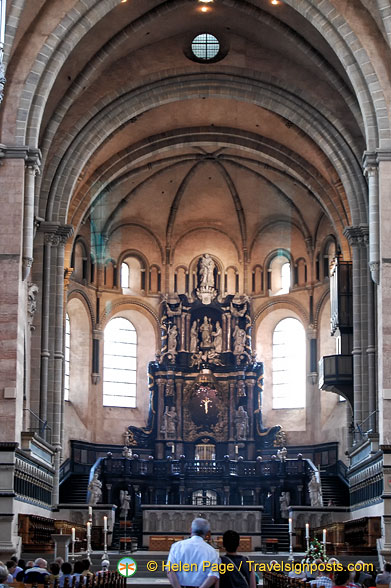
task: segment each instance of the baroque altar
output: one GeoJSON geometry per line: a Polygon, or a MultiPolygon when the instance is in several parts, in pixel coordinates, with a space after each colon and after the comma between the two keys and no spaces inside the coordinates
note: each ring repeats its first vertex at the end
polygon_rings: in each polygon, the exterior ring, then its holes
{"type": "Polygon", "coordinates": [[[235,460],[240,456],[247,460],[254,460],[262,449],[273,445],[279,426],[268,428],[263,425],[262,412],[263,364],[257,361],[252,348],[250,299],[245,295],[228,295],[223,297],[218,286],[216,261],[206,252],[198,261],[196,287],[191,296],[172,294],[164,295],[161,310],[161,351],[149,366],[150,408],[148,426],[143,429],[129,427],[130,445],[154,450],[154,457],[160,459],[170,456],[174,459],[184,455],[188,459],[223,459],[226,455],[235,460]]]}

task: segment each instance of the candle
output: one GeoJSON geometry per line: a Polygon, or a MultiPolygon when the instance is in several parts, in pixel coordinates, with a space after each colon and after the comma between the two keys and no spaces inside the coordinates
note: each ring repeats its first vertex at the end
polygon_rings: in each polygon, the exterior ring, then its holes
{"type": "Polygon", "coordinates": [[[289,533],[292,533],[292,518],[289,518],[289,533]]]}
{"type": "Polygon", "coordinates": [[[305,527],[306,531],[305,537],[307,538],[305,539],[309,539],[309,523],[306,523],[305,527]]]}
{"type": "Polygon", "coordinates": [[[326,544],[326,536],[327,532],[326,529],[323,529],[323,543],[326,544]]]}
{"type": "Polygon", "coordinates": [[[72,528],[72,542],[75,542],[75,528],[72,528]]]}
{"type": "Polygon", "coordinates": [[[89,518],[92,518],[92,506],[89,506],[88,508],[88,512],[89,518]]]}
{"type": "Polygon", "coordinates": [[[108,529],[107,528],[107,516],[104,516],[104,530],[106,533],[108,529]]]}

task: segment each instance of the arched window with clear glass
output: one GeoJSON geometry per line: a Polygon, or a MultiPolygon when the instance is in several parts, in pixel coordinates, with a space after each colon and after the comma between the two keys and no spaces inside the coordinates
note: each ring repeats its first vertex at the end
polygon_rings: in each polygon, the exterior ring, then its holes
{"type": "Polygon", "coordinates": [[[273,392],[273,409],[292,408],[301,408],[305,406],[306,386],[306,338],[304,328],[300,321],[294,318],[287,318],[280,321],[275,328],[273,334],[273,349],[272,370],[273,392]]]}
{"type": "Polygon", "coordinates": [[[117,317],[112,319],[105,328],[104,337],[104,360],[103,391],[103,406],[136,408],[137,362],[137,333],[132,323],[128,320],[121,317],[117,317]]]}

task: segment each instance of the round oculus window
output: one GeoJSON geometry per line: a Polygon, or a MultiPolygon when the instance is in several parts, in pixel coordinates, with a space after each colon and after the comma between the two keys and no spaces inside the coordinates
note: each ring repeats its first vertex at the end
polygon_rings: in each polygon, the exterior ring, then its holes
{"type": "Polygon", "coordinates": [[[206,61],[214,59],[218,54],[220,50],[220,43],[216,37],[208,33],[203,33],[196,36],[193,40],[191,45],[191,49],[194,56],[198,59],[206,61]]]}

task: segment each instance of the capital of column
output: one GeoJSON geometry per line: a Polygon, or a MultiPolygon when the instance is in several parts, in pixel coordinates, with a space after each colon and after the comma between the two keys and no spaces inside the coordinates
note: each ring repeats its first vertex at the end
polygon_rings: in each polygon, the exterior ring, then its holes
{"type": "Polygon", "coordinates": [[[353,246],[359,246],[368,245],[369,235],[368,225],[363,224],[358,226],[350,226],[345,228],[343,232],[344,236],[348,239],[349,245],[353,246]]]}
{"type": "Polygon", "coordinates": [[[378,164],[377,153],[375,152],[371,152],[365,151],[363,155],[363,171],[364,175],[368,177],[377,173],[378,168],[378,164]]]}
{"type": "Polygon", "coordinates": [[[73,234],[74,230],[72,225],[61,225],[57,223],[45,221],[40,223],[39,227],[39,231],[44,233],[45,235],[44,239],[46,244],[54,246],[64,246],[69,238],[73,234]]]}
{"type": "Polygon", "coordinates": [[[35,167],[39,169],[41,165],[41,159],[42,157],[41,152],[39,149],[27,146],[8,146],[4,144],[0,144],[0,160],[5,159],[21,159],[25,160],[26,167],[35,167]]]}

